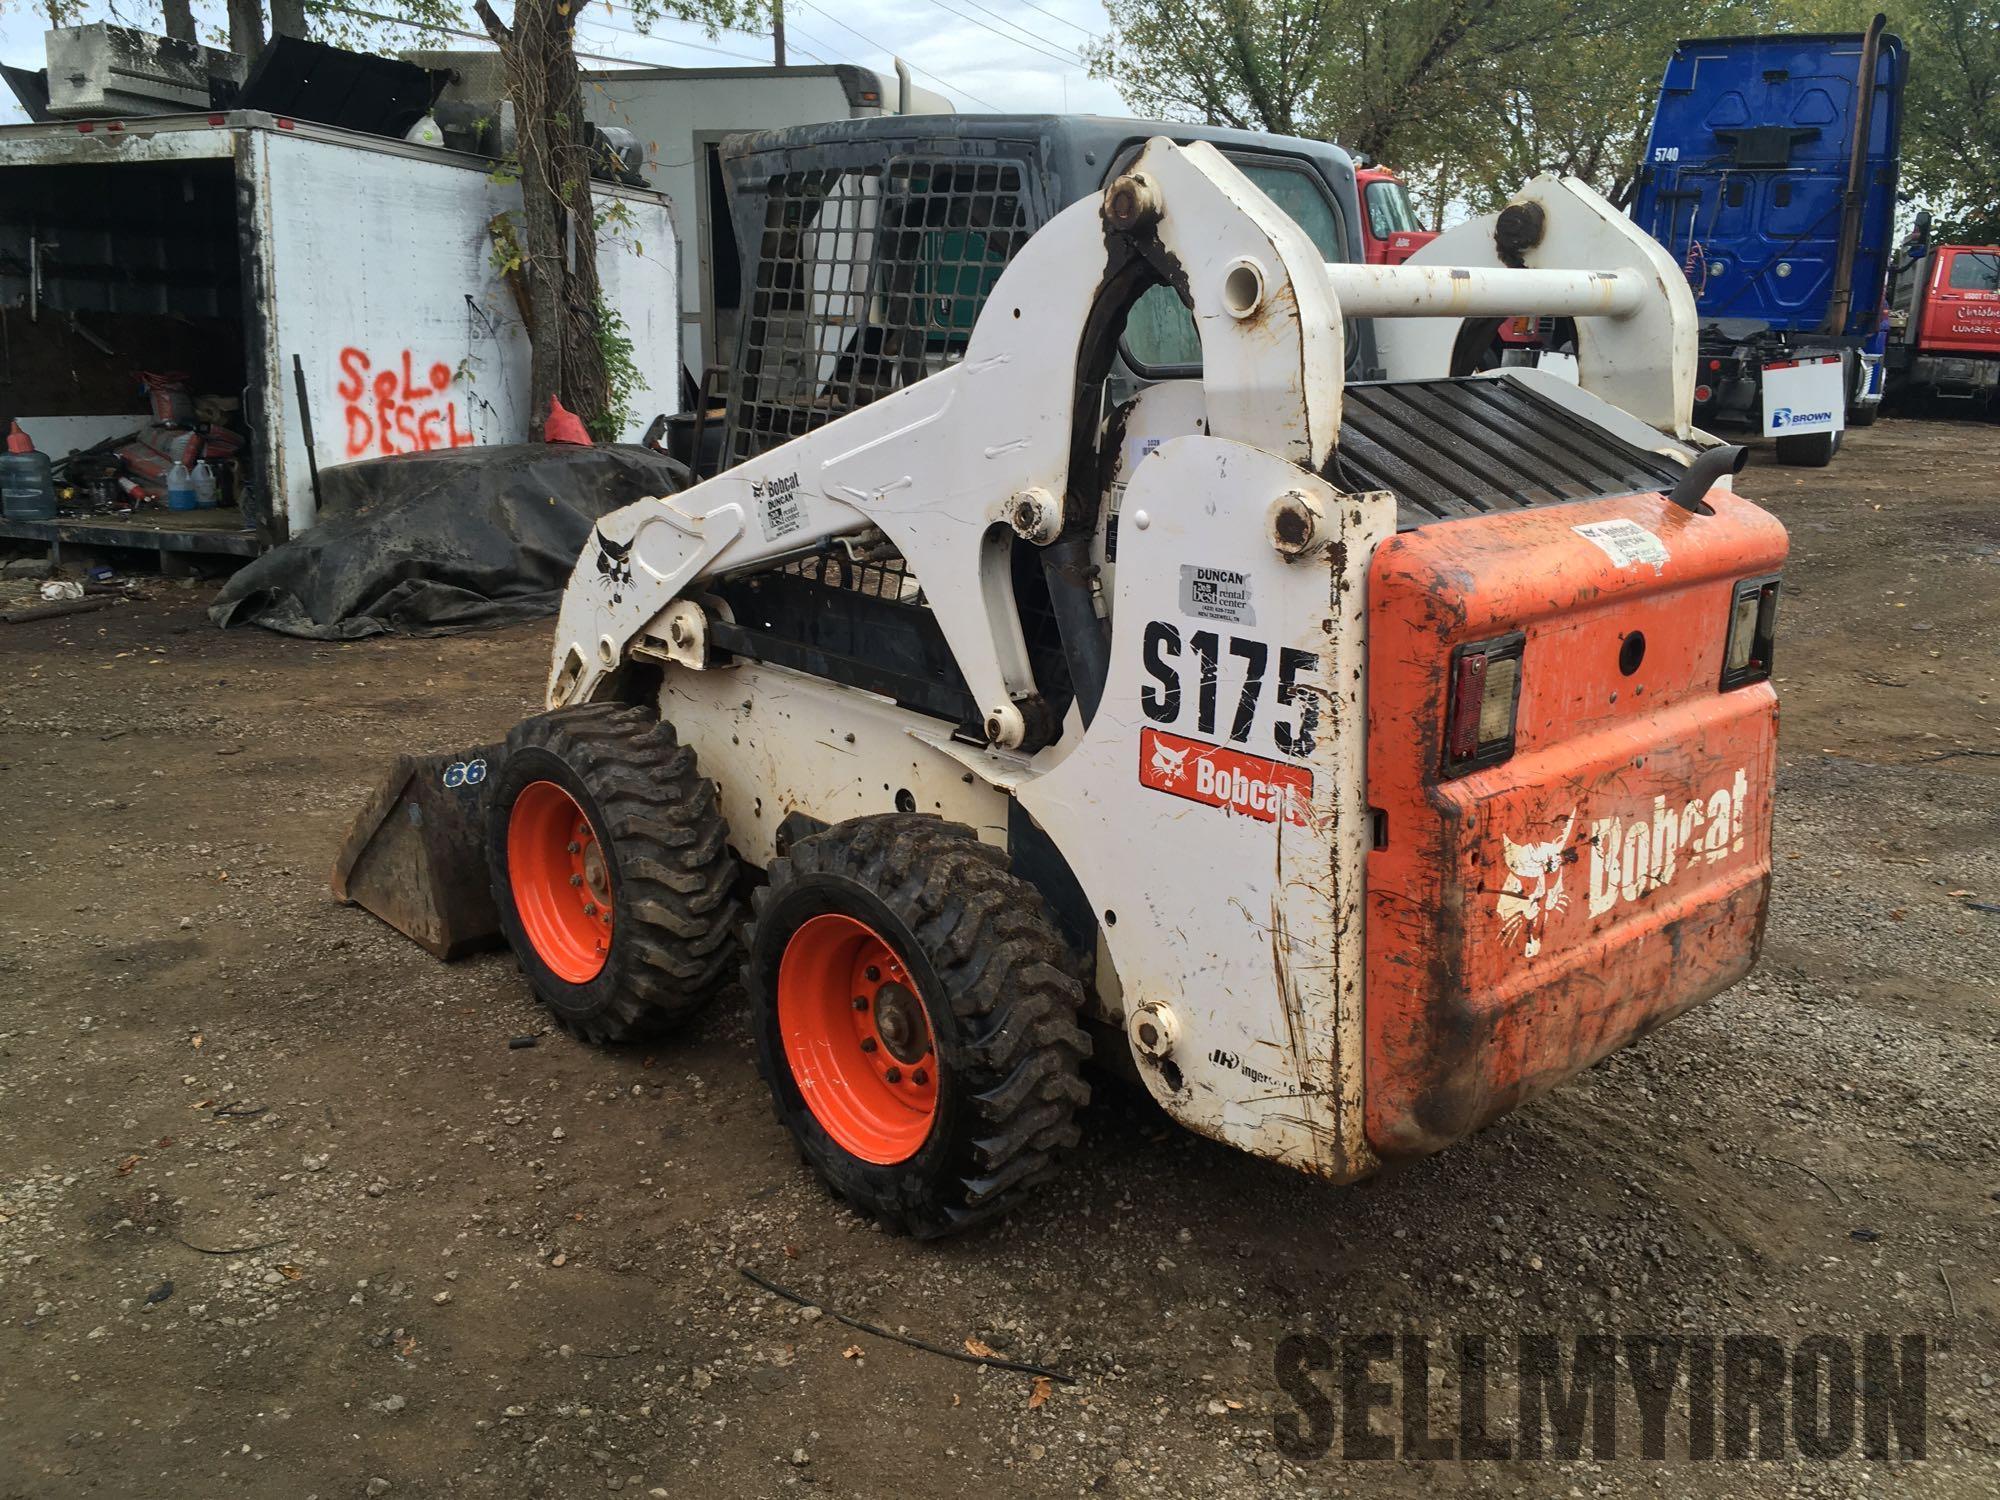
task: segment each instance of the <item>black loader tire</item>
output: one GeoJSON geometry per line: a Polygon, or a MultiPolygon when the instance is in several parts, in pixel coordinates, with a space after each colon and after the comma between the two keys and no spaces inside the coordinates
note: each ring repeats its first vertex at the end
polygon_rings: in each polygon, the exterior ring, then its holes
{"type": "Polygon", "coordinates": [[[650,1037],[690,1019],[730,983],[736,964],[735,936],[743,914],[736,893],[738,869],[714,783],[700,774],[693,750],[680,744],[672,726],[640,706],[597,704],[559,710],[524,720],[508,736],[506,757],[493,790],[487,829],[488,871],[501,926],[537,997],[564,1029],[589,1042],[616,1042],[650,1037]],[[599,973],[579,983],[554,972],[527,933],[510,878],[510,823],[517,799],[536,782],[555,782],[588,820],[604,855],[613,896],[610,944],[599,973]]]}
{"type": "Polygon", "coordinates": [[[758,1064],[773,1097],[778,1120],[794,1135],[802,1157],[839,1197],[892,1232],[929,1238],[958,1231],[999,1216],[1058,1170],[1059,1158],[1080,1139],[1075,1117],[1090,1097],[1080,1069],[1091,1047],[1077,1020],[1083,997],[1076,962],[1036,887],[1008,872],[1003,851],[978,841],[972,829],[920,814],[854,818],[798,842],[769,868],[767,886],[755,892],[745,971],[758,1064]],[[806,1103],[786,1050],[777,1001],[780,963],[801,925],[822,914],[864,921],[894,951],[927,1012],[937,1092],[934,1116],[912,1155],[886,1165],[857,1156],[839,1143],[806,1103]]]}

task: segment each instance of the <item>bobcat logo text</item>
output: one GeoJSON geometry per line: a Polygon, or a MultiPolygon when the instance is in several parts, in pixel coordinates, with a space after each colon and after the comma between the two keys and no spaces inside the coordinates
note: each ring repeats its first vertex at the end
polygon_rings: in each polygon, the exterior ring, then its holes
{"type": "Polygon", "coordinates": [[[1554,821],[1517,839],[1503,832],[1500,837],[1503,873],[1494,908],[1503,939],[1531,959],[1542,951],[1554,919],[1573,908],[1572,894],[1565,884],[1566,866],[1588,859],[1584,904],[1591,918],[1603,917],[1622,905],[1641,901],[1699,867],[1713,865],[1743,853],[1748,843],[1749,785],[1746,770],[1740,769],[1706,794],[1676,800],[1656,793],[1648,810],[1592,819],[1584,837],[1572,844],[1579,822],[1578,808],[1570,809],[1556,834],[1545,839],[1536,837],[1554,821]]]}

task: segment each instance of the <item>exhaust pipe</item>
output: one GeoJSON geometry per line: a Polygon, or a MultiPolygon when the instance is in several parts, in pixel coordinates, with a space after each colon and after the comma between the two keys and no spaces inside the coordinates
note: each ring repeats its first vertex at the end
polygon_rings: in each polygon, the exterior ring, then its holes
{"type": "Polygon", "coordinates": [[[1857,95],[1850,154],[1832,282],[1832,294],[1822,332],[1836,337],[1843,333],[1852,309],[1852,274],[1858,246],[1862,216],[1868,194],[1867,165],[1881,38],[1887,23],[1886,15],[1879,13],[1872,20],[1864,37],[1857,78],[1857,95]]]}
{"type": "Polygon", "coordinates": [[[908,65],[898,56],[893,59],[898,82],[897,103],[897,114],[906,115],[911,113],[913,83],[911,71],[908,65]]]}
{"type": "Polygon", "coordinates": [[[1694,514],[1712,514],[1704,498],[1710,489],[1725,476],[1740,473],[1748,461],[1748,449],[1744,446],[1723,444],[1707,449],[1694,457],[1668,497],[1672,503],[1694,514]]]}

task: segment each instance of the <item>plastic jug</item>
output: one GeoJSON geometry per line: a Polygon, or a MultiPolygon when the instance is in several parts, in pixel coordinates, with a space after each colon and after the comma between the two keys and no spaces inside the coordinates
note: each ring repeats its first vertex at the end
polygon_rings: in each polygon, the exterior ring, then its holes
{"type": "Polygon", "coordinates": [[[0,513],[12,520],[53,520],[58,513],[51,458],[33,448],[32,441],[21,429],[18,422],[13,422],[6,440],[6,452],[0,459],[0,513]]]}
{"type": "Polygon", "coordinates": [[[193,479],[185,465],[177,461],[169,469],[166,481],[166,502],[168,510],[179,511],[191,511],[198,508],[199,503],[193,479]]]}
{"type": "Polygon", "coordinates": [[[216,508],[219,503],[217,480],[205,461],[198,461],[191,476],[192,484],[199,508],[216,508]]]}

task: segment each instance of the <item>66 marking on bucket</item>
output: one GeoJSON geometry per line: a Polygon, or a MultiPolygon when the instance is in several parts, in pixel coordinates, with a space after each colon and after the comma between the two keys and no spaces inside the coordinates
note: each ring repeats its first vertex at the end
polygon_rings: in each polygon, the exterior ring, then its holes
{"type": "Polygon", "coordinates": [[[1139,781],[1148,788],[1264,822],[1283,820],[1297,826],[1309,826],[1313,778],[1310,770],[1249,753],[1171,734],[1147,726],[1141,729],[1139,781]]]}

